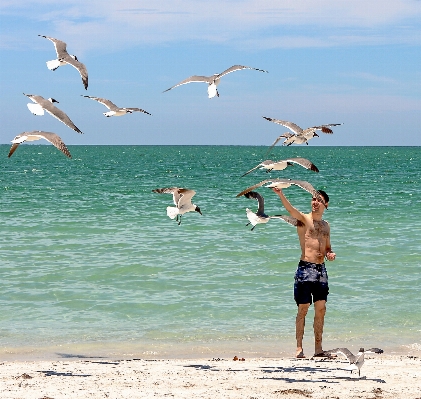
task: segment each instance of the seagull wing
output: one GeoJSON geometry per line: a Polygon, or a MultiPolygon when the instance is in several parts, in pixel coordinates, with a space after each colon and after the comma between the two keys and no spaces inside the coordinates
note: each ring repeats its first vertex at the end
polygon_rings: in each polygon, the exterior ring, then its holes
{"type": "Polygon", "coordinates": [[[64,143],[58,135],[54,133],[39,131],[34,131],[30,132],[25,132],[18,135],[14,138],[13,143],[8,156],[9,158],[15,151],[20,143],[27,141],[34,141],[40,139],[44,139],[48,141],[52,144],[67,156],[71,159],[71,154],[64,143]]]}
{"type": "Polygon", "coordinates": [[[107,99],[103,98],[93,97],[95,96],[81,95],[84,97],[89,98],[98,102],[102,104],[108,108],[109,109],[115,111],[119,110],[120,108],[114,104],[114,103],[107,99]]]}
{"type": "Polygon", "coordinates": [[[257,169],[261,166],[262,166],[262,163],[259,164],[245,173],[240,177],[242,177],[248,174],[257,169]]]}
{"type": "Polygon", "coordinates": [[[305,168],[311,170],[315,172],[319,172],[318,168],[312,162],[307,159],[299,157],[295,157],[297,158],[291,158],[284,161],[296,163],[305,168]]]}
{"type": "Polygon", "coordinates": [[[125,108],[125,109],[130,111],[133,112],[141,112],[146,114],[151,115],[150,113],[142,109],[138,108],[125,108]]]}
{"type": "Polygon", "coordinates": [[[268,180],[264,180],[259,183],[256,184],[247,188],[235,196],[238,197],[242,196],[257,188],[262,186],[267,183],[273,181],[269,179],[268,180]]]}
{"type": "Polygon", "coordinates": [[[285,215],[274,215],[270,217],[272,218],[276,218],[281,219],[295,227],[304,225],[302,222],[295,218],[291,216],[285,215]]]}
{"type": "Polygon", "coordinates": [[[167,188],[160,188],[152,190],[152,192],[163,194],[172,194],[173,196],[173,200],[175,205],[178,207],[178,204],[181,197],[180,191],[186,189],[175,187],[169,187],[167,188]]]}
{"type": "Polygon", "coordinates": [[[266,179],[252,186],[247,188],[235,196],[239,197],[253,190],[266,184],[270,183],[270,185],[266,187],[280,187],[284,188],[289,187],[292,183],[293,185],[292,180],[288,179],[266,179]]]}
{"type": "Polygon", "coordinates": [[[221,77],[235,71],[245,69],[249,69],[258,71],[265,72],[267,73],[268,71],[251,67],[239,65],[235,65],[227,69],[221,73],[217,75],[218,80],[221,77]]]}
{"type": "Polygon", "coordinates": [[[48,141],[52,144],[59,150],[68,157],[72,158],[70,153],[64,142],[62,141],[61,137],[54,133],[41,131],[35,131],[28,133],[29,136],[34,135],[32,136],[37,136],[41,138],[43,138],[48,141]]]}
{"type": "Polygon", "coordinates": [[[50,37],[43,35],[39,35],[37,36],[43,37],[53,42],[57,56],[58,59],[66,58],[65,57],[69,55],[68,54],[66,47],[67,47],[66,43],[60,40],[50,37]]]}
{"type": "Polygon", "coordinates": [[[67,115],[67,114],[52,104],[50,101],[43,99],[43,100],[40,104],[48,113],[69,127],[77,132],[82,134],[82,133],[79,128],[75,125],[67,115]]]}
{"type": "Polygon", "coordinates": [[[27,137],[24,132],[22,134],[15,136],[15,137],[12,142],[12,145],[9,152],[8,157],[10,158],[14,152],[15,152],[19,145],[20,144],[25,141],[26,141],[27,137]]]}
{"type": "Polygon", "coordinates": [[[254,199],[258,201],[258,209],[256,213],[256,215],[264,215],[264,198],[259,193],[254,191],[251,191],[244,194],[245,197],[250,199],[254,199]]]}
{"type": "Polygon", "coordinates": [[[259,168],[260,167],[262,167],[274,164],[274,161],[270,160],[266,160],[264,161],[248,171],[249,172],[244,173],[241,177],[245,176],[246,175],[259,168]]]}
{"type": "Polygon", "coordinates": [[[166,92],[172,89],[181,85],[182,85],[193,82],[205,82],[209,84],[213,82],[212,81],[213,77],[202,76],[194,75],[182,81],[166,90],[163,92],[166,92]]]}
{"type": "Polygon", "coordinates": [[[77,69],[82,79],[82,80],[85,90],[87,90],[88,86],[88,74],[86,66],[82,63],[72,57],[72,56],[68,55],[61,60],[65,61],[68,64],[72,66],[76,69],[77,69]]]}
{"type": "Polygon", "coordinates": [[[349,361],[351,363],[355,363],[356,357],[349,349],[345,348],[337,348],[332,350],[326,351],[333,354],[341,354],[346,357],[349,361]]]}
{"type": "Polygon", "coordinates": [[[305,181],[295,180],[289,180],[290,183],[294,185],[296,185],[308,192],[312,194],[314,197],[319,198],[320,198],[324,201],[323,199],[315,188],[309,183],[305,181]]]}
{"type": "Polygon", "coordinates": [[[262,117],[265,119],[272,122],[283,126],[288,128],[289,129],[295,134],[300,135],[298,134],[302,134],[303,130],[303,129],[294,123],[288,121],[275,119],[266,117],[262,117]]]}
{"type": "Polygon", "coordinates": [[[176,204],[178,208],[181,208],[184,204],[191,203],[192,197],[197,193],[193,190],[181,188],[178,191],[180,196],[176,204]]]}
{"type": "Polygon", "coordinates": [[[324,133],[329,134],[333,134],[333,131],[329,128],[333,126],[338,126],[343,124],[341,123],[337,124],[328,124],[317,126],[315,126],[307,129],[313,129],[322,131],[324,133]]]}
{"type": "Polygon", "coordinates": [[[12,144],[12,145],[9,152],[8,157],[10,158],[15,151],[18,147],[20,143],[16,143],[12,144]]]}
{"type": "Polygon", "coordinates": [[[273,148],[281,139],[281,138],[285,138],[288,139],[295,136],[296,135],[289,133],[291,132],[287,132],[277,137],[276,139],[271,145],[268,150],[266,154],[266,156],[270,153],[273,148]]]}

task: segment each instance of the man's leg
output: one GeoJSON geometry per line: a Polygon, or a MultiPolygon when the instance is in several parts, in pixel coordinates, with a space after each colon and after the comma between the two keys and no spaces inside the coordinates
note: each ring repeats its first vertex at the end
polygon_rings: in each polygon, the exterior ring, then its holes
{"type": "Polygon", "coordinates": [[[314,303],[315,314],[313,328],[314,328],[315,346],[315,354],[319,354],[323,352],[322,345],[322,339],[324,323],[324,319],[326,311],[326,300],[319,300],[314,303]]]}
{"type": "Polygon", "coordinates": [[[298,306],[298,310],[296,320],[296,339],[297,343],[296,358],[300,358],[304,357],[303,346],[303,341],[305,322],[305,318],[307,314],[310,304],[311,303],[306,303],[308,304],[299,304],[298,306]]]}

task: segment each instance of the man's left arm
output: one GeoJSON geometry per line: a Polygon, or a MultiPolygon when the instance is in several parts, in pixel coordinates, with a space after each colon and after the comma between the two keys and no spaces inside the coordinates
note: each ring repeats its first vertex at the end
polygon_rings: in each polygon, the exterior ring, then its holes
{"type": "Polygon", "coordinates": [[[332,250],[330,240],[330,226],[326,221],[328,228],[328,232],[326,242],[326,250],[325,255],[326,259],[330,261],[334,261],[336,257],[336,255],[332,250]]]}

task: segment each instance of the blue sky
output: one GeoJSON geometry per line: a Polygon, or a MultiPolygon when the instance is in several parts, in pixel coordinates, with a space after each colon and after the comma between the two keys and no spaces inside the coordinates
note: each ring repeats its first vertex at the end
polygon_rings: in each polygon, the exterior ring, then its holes
{"type": "Polygon", "coordinates": [[[350,1],[328,0],[277,1],[249,0],[160,0],[130,1],[68,0],[3,0],[0,4],[1,126],[0,143],[5,144],[22,131],[41,130],[58,133],[66,144],[158,144],[269,145],[287,129],[264,120],[262,116],[292,121],[303,127],[332,123],[345,123],[334,129],[334,135],[321,134],[310,142],[309,146],[350,145],[421,145],[421,0],[354,0],[350,1]],[[30,101],[22,92],[58,99],[60,107],[85,134],[79,135],[49,115],[33,116],[25,105],[30,101]],[[53,72],[47,69],[45,62],[56,58],[53,44],[37,34],[54,37],[66,42],[68,51],[86,65],[89,73],[89,87],[85,92],[78,72],[70,66],[63,66],[53,72]],[[205,83],[191,83],[163,93],[165,89],[192,75],[210,75],[221,72],[236,63],[267,70],[268,74],[250,70],[238,71],[223,77],[218,88],[221,97],[208,99],[205,83]],[[144,108],[153,116],[138,113],[109,118],[103,116],[105,106],[80,96],[84,94],[107,98],[120,106],[144,108]]]}

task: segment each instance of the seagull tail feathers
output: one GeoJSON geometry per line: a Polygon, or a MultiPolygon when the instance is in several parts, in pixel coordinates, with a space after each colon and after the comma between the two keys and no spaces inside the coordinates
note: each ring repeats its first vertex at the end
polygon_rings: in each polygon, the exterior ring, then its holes
{"type": "Polygon", "coordinates": [[[47,68],[54,71],[55,70],[61,65],[60,61],[56,59],[56,60],[47,61],[46,64],[47,64],[47,68]]]}
{"type": "Polygon", "coordinates": [[[167,216],[171,218],[171,219],[175,219],[179,212],[178,208],[174,207],[167,207],[167,216]]]}

